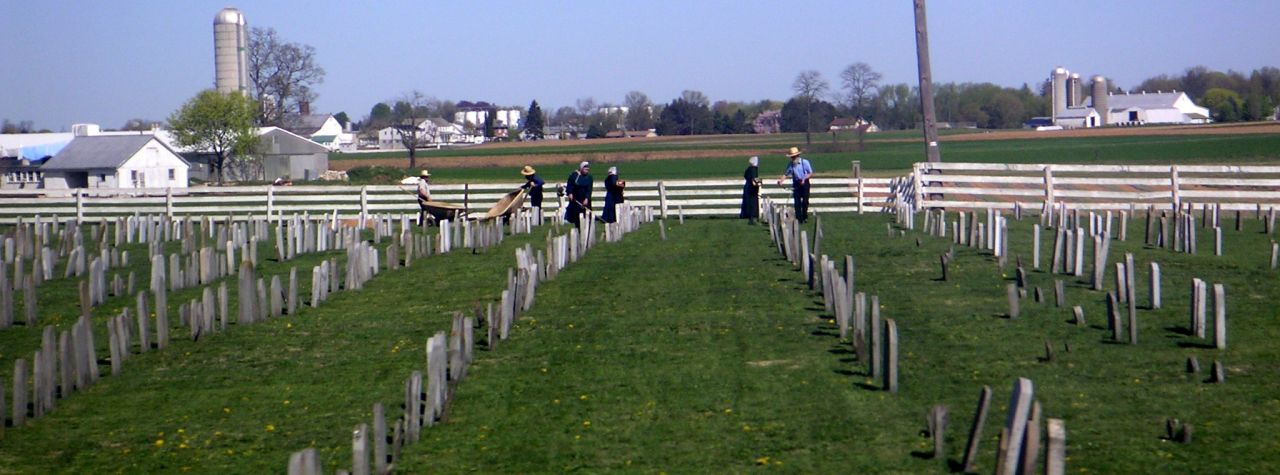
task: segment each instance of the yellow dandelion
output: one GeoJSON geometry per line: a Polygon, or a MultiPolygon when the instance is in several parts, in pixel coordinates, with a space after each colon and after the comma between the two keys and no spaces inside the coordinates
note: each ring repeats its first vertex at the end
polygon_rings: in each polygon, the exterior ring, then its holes
{"type": "Polygon", "coordinates": [[[223,409],[224,413],[231,413],[232,411],[232,409],[228,407],[224,407],[223,409]]]}
{"type": "Polygon", "coordinates": [[[584,420],[582,424],[584,427],[588,428],[591,426],[591,422],[588,420],[584,420]]]}
{"type": "Polygon", "coordinates": [[[541,367],[541,371],[542,373],[546,373],[548,372],[548,368],[543,367],[542,369],[541,367]]]}
{"type": "Polygon", "coordinates": [[[268,424],[265,426],[265,430],[268,432],[274,432],[275,428],[273,424],[268,424]]]}
{"type": "Polygon", "coordinates": [[[291,401],[289,400],[284,400],[283,403],[283,405],[290,405],[291,403],[291,401]]]}
{"type": "Polygon", "coordinates": [[[585,401],[589,399],[588,395],[584,394],[582,394],[579,399],[583,401],[585,401]]]}
{"type": "Polygon", "coordinates": [[[560,404],[560,400],[558,399],[554,399],[553,402],[553,404],[560,404]]]}
{"type": "Polygon", "coordinates": [[[769,457],[765,456],[763,456],[756,459],[755,462],[758,465],[768,465],[770,461],[769,457]]]}
{"type": "Polygon", "coordinates": [[[730,414],[733,412],[731,408],[726,408],[724,411],[725,414],[730,414]]]}
{"type": "Polygon", "coordinates": [[[162,447],[165,443],[164,439],[157,439],[156,441],[155,439],[154,445],[157,447],[162,447]]]}

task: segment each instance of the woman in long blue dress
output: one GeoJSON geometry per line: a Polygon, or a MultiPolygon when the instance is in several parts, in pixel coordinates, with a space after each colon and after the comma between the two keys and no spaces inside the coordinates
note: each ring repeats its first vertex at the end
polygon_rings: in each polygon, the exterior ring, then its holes
{"type": "Polygon", "coordinates": [[[740,212],[740,218],[747,219],[749,224],[754,224],[759,215],[759,192],[761,183],[758,173],[758,156],[754,156],[749,159],[749,165],[744,172],[744,180],[742,202],[740,212]]]}
{"type": "Polygon", "coordinates": [[[619,179],[618,174],[617,167],[610,167],[608,171],[608,175],[604,183],[606,193],[605,200],[605,206],[602,218],[604,222],[611,223],[616,222],[617,218],[616,213],[616,205],[625,201],[623,190],[626,184],[625,181],[619,179]]]}

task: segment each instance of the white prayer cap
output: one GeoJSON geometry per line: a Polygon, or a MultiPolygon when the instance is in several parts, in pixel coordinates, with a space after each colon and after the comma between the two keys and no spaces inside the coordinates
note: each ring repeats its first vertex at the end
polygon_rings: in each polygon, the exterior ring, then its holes
{"type": "Polygon", "coordinates": [[[751,156],[749,160],[749,164],[752,166],[758,166],[759,162],[759,157],[757,156],[751,156]]]}
{"type": "Polygon", "coordinates": [[[617,168],[615,165],[614,167],[610,167],[608,170],[608,174],[611,175],[616,175],[617,173],[617,168]]]}

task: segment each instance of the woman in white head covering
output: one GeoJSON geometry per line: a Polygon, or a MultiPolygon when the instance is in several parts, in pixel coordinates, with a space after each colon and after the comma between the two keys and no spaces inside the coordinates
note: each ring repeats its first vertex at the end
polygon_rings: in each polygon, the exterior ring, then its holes
{"type": "Polygon", "coordinates": [[[608,168],[608,175],[605,181],[605,206],[602,218],[605,222],[609,223],[616,222],[617,218],[616,213],[616,205],[625,201],[623,191],[626,185],[625,181],[619,179],[617,166],[608,168]]]}
{"type": "Polygon", "coordinates": [[[579,168],[570,174],[565,185],[565,192],[569,200],[566,209],[565,220],[580,228],[580,218],[583,213],[589,213],[591,208],[591,193],[593,185],[593,178],[590,174],[590,164],[586,160],[580,163],[579,168]]]}
{"type": "Polygon", "coordinates": [[[759,193],[761,182],[758,172],[759,160],[758,156],[752,156],[749,160],[749,164],[744,173],[744,184],[740,214],[740,218],[746,218],[749,224],[754,224],[759,215],[759,193]]]}

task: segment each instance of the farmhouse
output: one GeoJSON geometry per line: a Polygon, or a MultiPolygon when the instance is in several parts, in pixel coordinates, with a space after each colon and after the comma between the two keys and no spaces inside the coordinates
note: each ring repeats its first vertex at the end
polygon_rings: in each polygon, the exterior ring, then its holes
{"type": "Polygon", "coordinates": [[[754,133],[759,134],[779,133],[781,130],[781,110],[771,110],[762,112],[754,119],[752,124],[754,133]]]}
{"type": "Polygon", "coordinates": [[[1165,91],[1116,94],[1110,92],[1106,78],[1096,75],[1092,78],[1091,93],[1086,97],[1080,75],[1059,67],[1051,71],[1051,100],[1053,125],[1068,128],[1085,128],[1112,125],[1128,126],[1150,124],[1204,124],[1210,121],[1209,109],[1195,104],[1185,92],[1165,91]]]}
{"type": "MultiPolygon", "coordinates": [[[[449,122],[442,118],[429,118],[423,120],[416,125],[418,140],[422,145],[434,147],[451,144],[478,143],[483,141],[483,137],[475,134],[468,134],[457,124],[449,122]]],[[[404,148],[401,138],[404,135],[400,127],[386,127],[378,131],[378,148],[385,150],[391,150],[404,148]]]]}
{"type": "Polygon", "coordinates": [[[345,130],[336,118],[330,114],[301,114],[287,116],[280,127],[299,136],[309,139],[324,146],[329,150],[347,150],[353,148],[355,142],[354,135],[345,130]]]}
{"type": "Polygon", "coordinates": [[[78,136],[64,148],[40,167],[45,188],[52,189],[81,188],[148,188],[187,187],[190,164],[165,143],[153,135],[121,135],[117,136],[78,136]]]}

